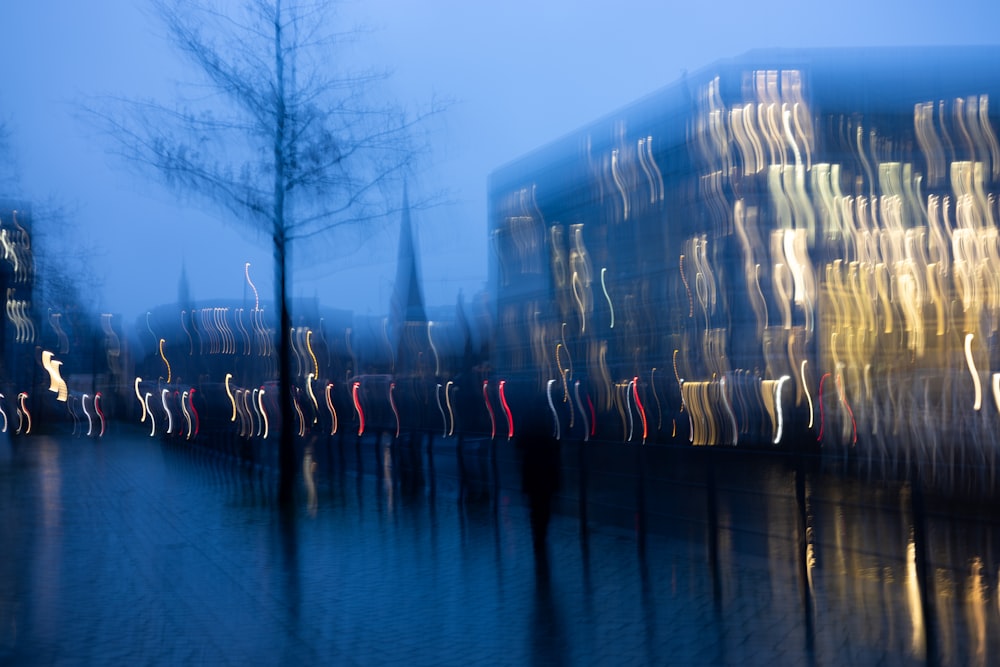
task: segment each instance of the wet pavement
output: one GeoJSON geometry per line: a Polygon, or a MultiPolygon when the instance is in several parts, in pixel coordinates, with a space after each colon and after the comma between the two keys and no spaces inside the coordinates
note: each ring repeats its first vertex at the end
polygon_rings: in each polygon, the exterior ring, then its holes
{"type": "Polygon", "coordinates": [[[371,464],[362,476],[343,466],[344,453],[320,461],[316,505],[310,508],[307,488],[292,514],[272,507],[274,477],[191,445],[121,434],[98,441],[49,436],[0,443],[0,664],[402,664],[411,665],[834,664],[988,664],[998,656],[998,544],[992,513],[981,504],[946,507],[907,486],[843,478],[779,464],[724,460],[658,477],[656,459],[643,465],[648,474],[617,480],[620,487],[641,489],[632,508],[608,500],[602,465],[592,465],[589,480],[565,487],[549,532],[548,577],[535,561],[526,505],[510,476],[479,494],[447,477],[447,457],[440,453],[435,467],[408,476],[398,449],[354,442],[371,464]]]}

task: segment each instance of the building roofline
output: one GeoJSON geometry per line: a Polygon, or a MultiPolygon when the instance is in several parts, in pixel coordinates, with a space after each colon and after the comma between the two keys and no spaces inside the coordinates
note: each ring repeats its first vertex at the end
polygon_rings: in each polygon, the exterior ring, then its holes
{"type": "Polygon", "coordinates": [[[584,133],[604,131],[621,120],[657,116],[661,118],[688,111],[696,101],[699,88],[718,76],[723,79],[731,94],[748,71],[769,69],[801,69],[807,81],[806,95],[822,108],[849,111],[883,112],[896,109],[912,111],[913,99],[922,98],[938,100],[983,93],[995,95],[1000,109],[1000,78],[996,74],[996,63],[1000,62],[1000,46],[986,45],[954,46],[913,46],[896,47],[756,48],[736,56],[717,60],[692,72],[685,72],[680,78],[611,111],[493,169],[488,178],[490,191],[495,182],[509,181],[528,164],[551,164],[561,159],[572,159],[577,156],[572,150],[584,133]]]}

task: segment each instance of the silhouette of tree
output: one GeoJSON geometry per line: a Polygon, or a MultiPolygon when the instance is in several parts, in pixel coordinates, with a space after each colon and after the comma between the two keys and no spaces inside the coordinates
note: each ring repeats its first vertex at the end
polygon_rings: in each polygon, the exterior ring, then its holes
{"type": "Polygon", "coordinates": [[[236,6],[210,0],[152,0],[157,14],[163,21],[170,41],[195,67],[201,78],[191,88],[197,95],[173,104],[126,98],[109,98],[110,110],[89,110],[112,138],[116,151],[129,161],[146,167],[175,191],[192,194],[232,215],[231,221],[267,235],[273,244],[276,302],[278,309],[279,387],[284,416],[279,448],[279,502],[286,506],[291,500],[295,474],[292,392],[290,290],[292,243],[332,232],[357,232],[394,212],[387,203],[423,148],[416,142],[424,119],[442,109],[436,102],[413,114],[378,97],[377,85],[388,76],[383,70],[349,71],[336,57],[362,33],[357,29],[339,32],[334,29],[333,3],[328,0],[249,0],[236,6]]]}

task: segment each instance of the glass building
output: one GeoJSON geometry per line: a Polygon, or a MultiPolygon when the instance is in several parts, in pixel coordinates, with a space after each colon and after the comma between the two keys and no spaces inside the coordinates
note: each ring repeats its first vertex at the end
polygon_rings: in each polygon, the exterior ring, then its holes
{"type": "Polygon", "coordinates": [[[720,445],[864,447],[871,455],[910,450],[929,459],[993,457],[1000,418],[1000,359],[996,338],[1000,317],[1000,240],[997,229],[1000,176],[998,47],[757,51],[712,65],[494,171],[490,178],[491,281],[496,305],[494,372],[514,402],[546,397],[562,433],[576,437],[720,445]]]}

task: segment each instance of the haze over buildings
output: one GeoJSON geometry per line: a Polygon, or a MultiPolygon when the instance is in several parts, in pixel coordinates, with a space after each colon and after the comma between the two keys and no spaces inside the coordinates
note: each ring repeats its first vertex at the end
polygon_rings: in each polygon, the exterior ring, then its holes
{"type": "MultiPolygon", "coordinates": [[[[385,66],[395,70],[384,92],[408,105],[426,104],[435,94],[456,100],[453,106],[429,126],[433,151],[409,183],[416,197],[446,189],[450,203],[414,213],[428,305],[453,303],[460,288],[469,296],[483,287],[489,250],[486,233],[486,179],[492,169],[716,60],[759,47],[997,44],[1000,7],[984,0],[957,6],[935,2],[889,3],[850,2],[816,6],[794,3],[661,6],[635,0],[615,3],[510,2],[487,8],[443,0],[416,4],[387,0],[343,4],[339,14],[348,26],[361,21],[375,28],[356,43],[351,53],[359,65],[385,66]]],[[[7,4],[0,10],[10,61],[0,73],[4,117],[10,128],[23,199],[41,202],[51,197],[69,207],[62,247],[93,249],[99,308],[132,317],[156,304],[174,300],[182,263],[187,267],[194,299],[237,297],[243,294],[243,266],[249,260],[261,294],[271,294],[271,245],[192,202],[179,201],[158,184],[136,176],[106,151],[104,141],[76,119],[77,104],[89,95],[112,94],[169,99],[189,73],[166,41],[154,16],[139,4],[122,0],[86,5],[60,0],[7,4]]],[[[297,264],[293,292],[364,313],[387,313],[395,270],[398,219],[357,250],[334,244],[297,264]]]]}

